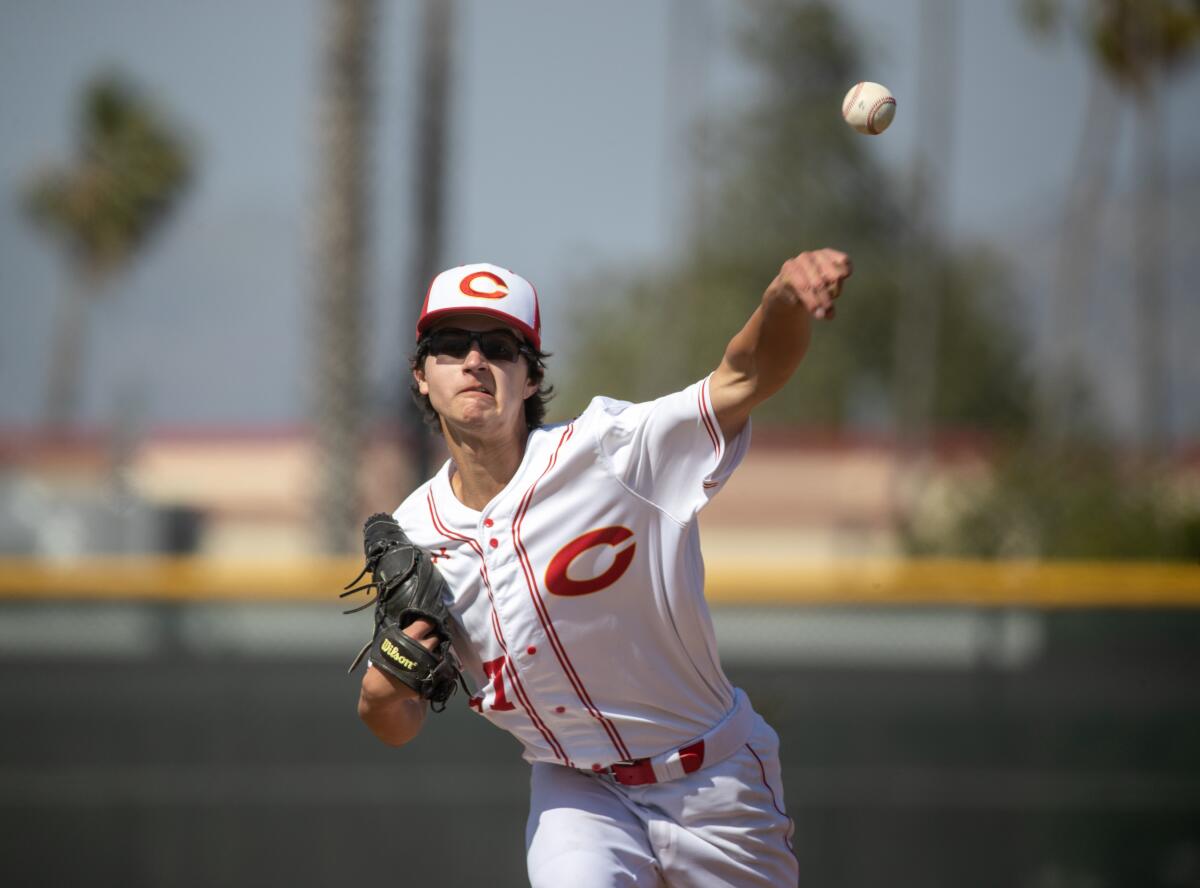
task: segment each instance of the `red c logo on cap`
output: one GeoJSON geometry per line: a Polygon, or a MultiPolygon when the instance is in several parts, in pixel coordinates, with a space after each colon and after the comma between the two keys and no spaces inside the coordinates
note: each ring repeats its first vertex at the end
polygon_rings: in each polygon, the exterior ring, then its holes
{"type": "Polygon", "coordinates": [[[508,293],[508,286],[501,278],[491,272],[479,271],[464,277],[460,283],[460,292],[467,296],[488,299],[499,299],[505,297],[508,293]],[[480,278],[486,279],[494,284],[494,289],[489,292],[483,292],[475,289],[474,284],[480,278]]]}
{"type": "Polygon", "coordinates": [[[614,584],[628,569],[633,559],[636,548],[636,542],[616,552],[612,565],[598,576],[578,581],[568,576],[568,570],[572,562],[581,554],[600,545],[615,547],[635,536],[631,530],[622,526],[611,526],[587,532],[566,545],[551,559],[545,574],[546,587],[552,594],[560,596],[576,596],[594,593],[614,584]]]}

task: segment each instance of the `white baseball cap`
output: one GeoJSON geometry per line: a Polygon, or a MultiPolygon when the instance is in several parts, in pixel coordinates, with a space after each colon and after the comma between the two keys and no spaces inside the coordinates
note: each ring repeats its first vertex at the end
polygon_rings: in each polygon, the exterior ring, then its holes
{"type": "Polygon", "coordinates": [[[438,318],[457,313],[481,314],[499,319],[519,330],[533,347],[540,350],[540,313],[535,289],[527,280],[507,269],[488,263],[475,263],[452,268],[438,274],[434,279],[426,296],[416,327],[416,333],[418,340],[438,318]]]}

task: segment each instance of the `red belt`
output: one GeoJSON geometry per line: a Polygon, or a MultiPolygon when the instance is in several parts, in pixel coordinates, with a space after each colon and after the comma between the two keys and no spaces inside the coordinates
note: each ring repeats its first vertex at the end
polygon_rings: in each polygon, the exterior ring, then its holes
{"type": "Polygon", "coordinates": [[[707,763],[711,766],[724,760],[739,750],[749,737],[757,717],[743,691],[734,688],[734,706],[721,721],[702,736],[691,741],[686,745],[651,757],[613,763],[607,767],[596,765],[591,770],[598,776],[626,786],[639,786],[677,779],[700,769],[707,763]]]}
{"type": "MultiPolygon", "coordinates": [[[[630,761],[615,763],[608,767],[594,767],[592,771],[603,776],[609,776],[617,783],[628,786],[634,786],[658,783],[660,779],[656,776],[651,758],[643,758],[630,761]]],[[[704,761],[705,741],[701,739],[689,745],[678,749],[679,759],[685,773],[690,773],[700,769],[704,761]]]]}

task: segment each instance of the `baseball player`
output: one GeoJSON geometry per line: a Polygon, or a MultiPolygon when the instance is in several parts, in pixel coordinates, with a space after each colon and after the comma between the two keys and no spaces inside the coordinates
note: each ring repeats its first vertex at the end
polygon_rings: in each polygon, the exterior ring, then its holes
{"type": "MultiPolygon", "coordinates": [[[[749,448],[751,410],[783,386],[807,350],[811,319],[830,319],[851,266],[848,256],[826,248],[787,260],[713,373],[682,390],[640,405],[597,396],[574,421],[543,428],[546,393],[538,301],[533,286],[509,270],[485,263],[452,268],[435,277],[419,316],[413,364],[414,394],[444,435],[451,457],[436,475],[413,492],[391,516],[375,515],[367,530],[368,566],[380,566],[381,534],[420,547],[446,584],[428,595],[435,603],[379,630],[361,686],[359,716],[386,744],[403,745],[420,731],[431,701],[443,703],[453,684],[433,692],[430,678],[451,658],[475,690],[468,705],[519,740],[533,769],[526,835],[528,873],[533,888],[624,886],[795,886],[799,870],[791,848],[792,824],[785,812],[777,736],[722,671],[707,604],[696,516],[724,484],[749,448]],[[445,620],[427,611],[440,599],[449,614],[445,620]]],[[[400,565],[376,570],[380,594],[401,575],[412,578],[414,554],[406,552],[400,565]]]]}

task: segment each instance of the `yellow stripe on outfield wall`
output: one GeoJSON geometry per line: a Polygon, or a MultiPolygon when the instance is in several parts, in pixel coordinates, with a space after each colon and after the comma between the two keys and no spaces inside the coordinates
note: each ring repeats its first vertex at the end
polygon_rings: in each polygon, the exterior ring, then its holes
{"type": "Polygon", "coordinates": [[[14,599],[137,600],[189,601],[196,600],[233,600],[258,601],[331,600],[362,566],[351,559],[315,559],[250,562],[183,557],[171,558],[133,558],[111,557],[56,562],[0,558],[0,598],[14,599]]]}
{"type": "Polygon", "coordinates": [[[1200,566],[1187,564],[1112,562],[995,562],[952,560],[869,561],[792,565],[724,562],[712,565],[708,573],[709,599],[723,603],[802,604],[891,604],[1062,607],[1138,606],[1200,606],[1200,566]]]}
{"type": "MultiPolygon", "coordinates": [[[[1181,563],[1101,562],[993,562],[950,560],[775,561],[711,559],[707,570],[707,595],[715,605],[946,605],[1060,607],[1200,607],[1200,565],[1181,563]]],[[[354,559],[310,559],[302,561],[243,562],[189,558],[102,558],[59,563],[0,557],[0,599],[16,600],[303,601],[334,601],[339,590],[360,568],[354,559]]]]}

